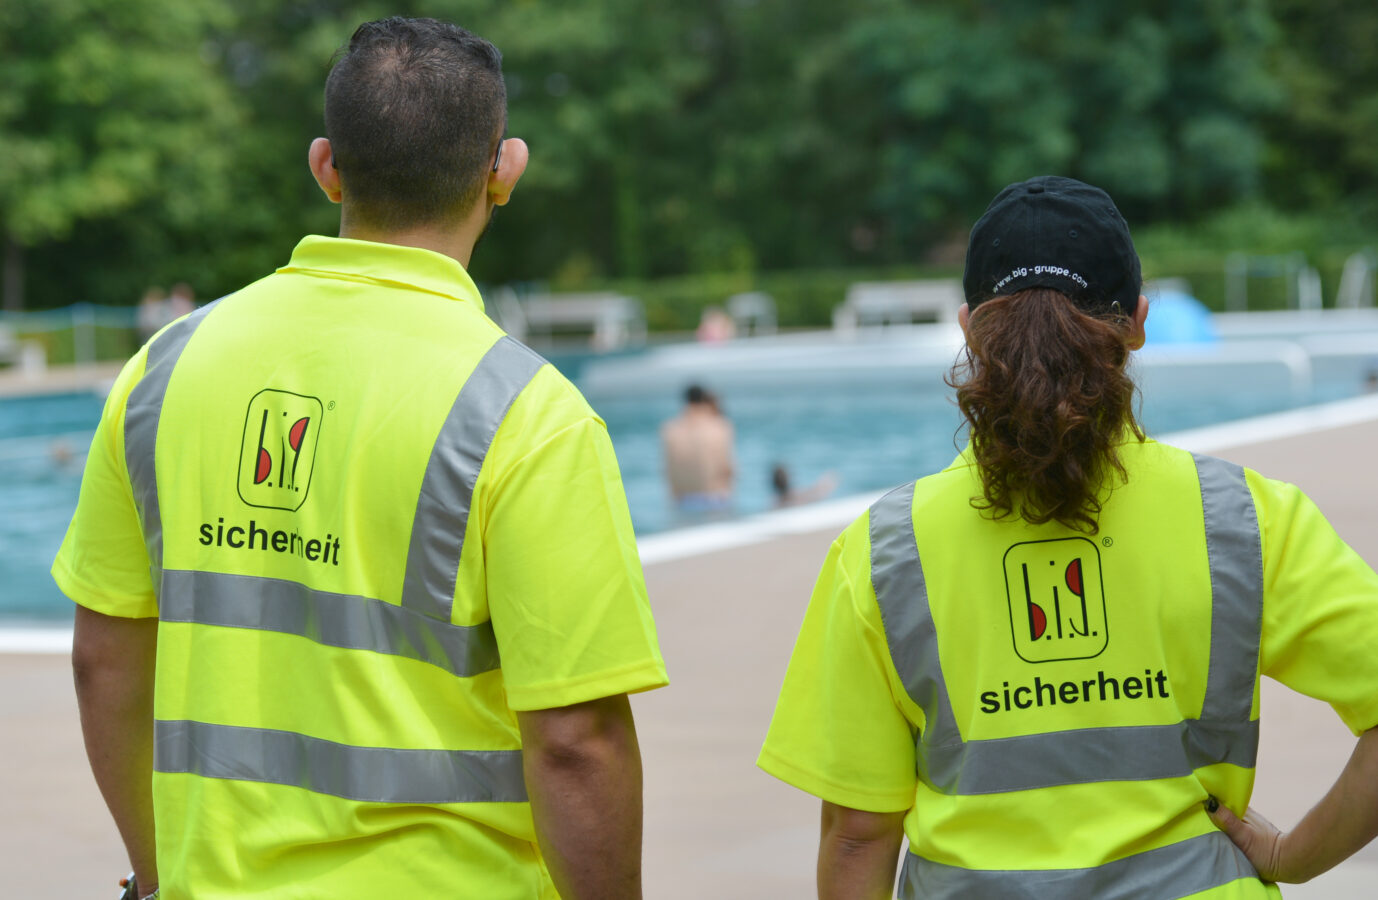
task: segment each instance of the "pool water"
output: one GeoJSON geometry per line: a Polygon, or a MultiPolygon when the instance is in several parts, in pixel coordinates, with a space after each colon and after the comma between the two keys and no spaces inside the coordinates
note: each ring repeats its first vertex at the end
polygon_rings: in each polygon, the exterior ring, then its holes
{"type": "MultiPolygon", "coordinates": [[[[829,472],[836,478],[836,496],[871,491],[898,484],[947,465],[964,441],[949,391],[881,378],[864,384],[810,385],[805,389],[762,388],[723,392],[722,405],[736,426],[738,483],[735,514],[749,514],[771,508],[770,474],[776,463],[788,467],[793,485],[802,489],[829,472]]],[[[96,394],[82,393],[0,400],[0,622],[70,620],[71,605],[55,588],[48,571],[76,503],[85,453],[103,404],[96,394]]],[[[640,535],[696,523],[674,513],[662,477],[658,425],[680,409],[680,397],[671,391],[648,396],[590,395],[589,400],[607,422],[621,467],[633,521],[640,535]]],[[[1206,392],[1197,386],[1145,390],[1141,419],[1151,434],[1161,434],[1356,395],[1360,385],[1348,378],[1317,382],[1305,398],[1239,384],[1206,392]]],[[[582,357],[556,357],[552,360],[578,382],[582,357]]]]}
{"type": "Polygon", "coordinates": [[[55,588],[47,569],[59,546],[76,503],[86,451],[103,406],[102,397],[93,393],[10,398],[0,401],[0,616],[7,620],[70,616],[70,606],[55,588]]]}

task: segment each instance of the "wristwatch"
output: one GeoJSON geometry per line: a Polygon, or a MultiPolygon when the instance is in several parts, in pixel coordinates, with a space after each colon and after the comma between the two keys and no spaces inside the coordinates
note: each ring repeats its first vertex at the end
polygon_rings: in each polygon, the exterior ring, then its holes
{"type": "Polygon", "coordinates": [[[118,900],[158,900],[160,892],[159,887],[147,895],[141,895],[137,883],[134,872],[130,872],[125,878],[120,879],[120,886],[124,889],[118,900]]]}

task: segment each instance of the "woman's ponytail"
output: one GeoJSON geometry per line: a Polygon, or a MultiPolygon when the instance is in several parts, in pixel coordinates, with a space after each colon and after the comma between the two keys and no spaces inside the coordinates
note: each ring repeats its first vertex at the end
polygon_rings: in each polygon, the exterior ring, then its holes
{"type": "Polygon", "coordinates": [[[1133,411],[1136,388],[1125,370],[1133,333],[1127,317],[1099,318],[1084,313],[1060,292],[1038,288],[984,301],[970,317],[966,352],[948,378],[956,391],[958,405],[969,424],[973,450],[983,483],[983,497],[972,497],[973,505],[1001,519],[1016,514],[1034,525],[1054,521],[1094,535],[1105,489],[1111,487],[1112,473],[1123,479],[1127,474],[1115,448],[1129,436],[1145,439],[1133,411]]]}

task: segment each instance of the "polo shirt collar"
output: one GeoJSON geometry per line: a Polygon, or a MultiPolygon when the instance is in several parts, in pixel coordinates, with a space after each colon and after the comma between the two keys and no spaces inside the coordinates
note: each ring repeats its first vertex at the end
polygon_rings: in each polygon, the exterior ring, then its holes
{"type": "Polygon", "coordinates": [[[278,272],[369,280],[384,285],[422,291],[475,304],[480,311],[484,308],[478,289],[462,265],[455,259],[430,250],[407,246],[309,234],[301,240],[294,250],[288,265],[280,268],[278,272]]]}

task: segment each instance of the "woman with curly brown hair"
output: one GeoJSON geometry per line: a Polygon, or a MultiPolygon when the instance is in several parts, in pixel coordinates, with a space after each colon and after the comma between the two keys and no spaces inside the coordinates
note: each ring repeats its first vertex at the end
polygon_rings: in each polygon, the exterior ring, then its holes
{"type": "Polygon", "coordinates": [[[909,839],[898,890],[900,898],[1029,898],[1139,900],[1278,897],[1275,881],[1304,881],[1344,859],[1378,834],[1378,577],[1342,540],[1300,490],[1231,464],[1151,441],[1136,422],[1129,355],[1143,344],[1147,306],[1137,257],[1125,222],[1105,192],[1070,178],[1042,177],[1008,186],[971,231],[960,316],[967,347],[949,379],[969,428],[970,444],[946,470],[888,492],[834,542],[812,597],[759,763],[763,769],[824,800],[818,874],[820,898],[888,897],[903,837],[909,839]],[[1293,831],[1282,833],[1247,809],[1258,743],[1258,681],[1261,673],[1330,703],[1361,740],[1338,783],[1293,831]]]}

